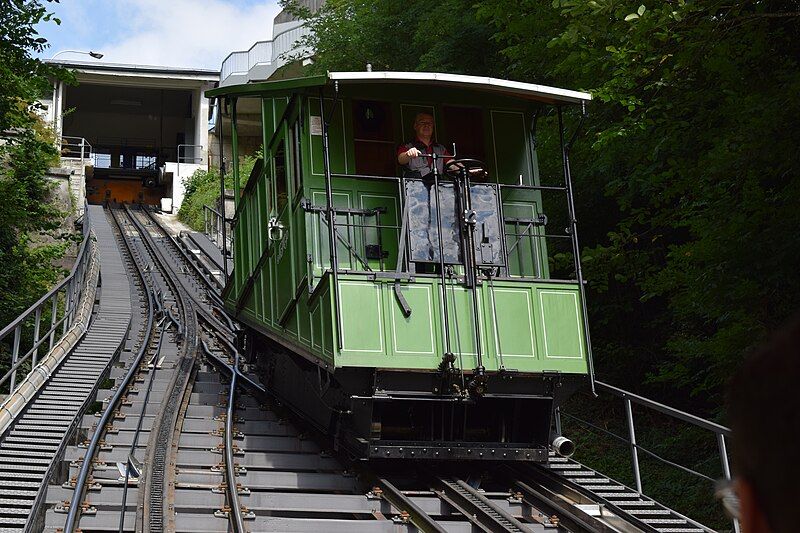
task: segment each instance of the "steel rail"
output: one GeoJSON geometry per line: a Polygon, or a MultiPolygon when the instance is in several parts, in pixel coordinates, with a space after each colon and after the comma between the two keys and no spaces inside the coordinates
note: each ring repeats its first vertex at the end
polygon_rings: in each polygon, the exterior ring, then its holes
{"type": "Polygon", "coordinates": [[[234,350],[234,363],[232,367],[225,364],[210,350],[206,342],[202,341],[202,347],[205,354],[214,358],[216,364],[220,364],[228,370],[231,376],[226,413],[225,434],[225,471],[228,500],[230,510],[228,514],[234,533],[245,533],[246,531],[236,480],[235,466],[233,454],[233,422],[235,415],[236,388],[242,386],[237,382],[240,374],[238,369],[239,353],[234,350]]]}
{"type": "MultiPolygon", "coordinates": [[[[86,481],[92,464],[92,458],[96,454],[103,431],[105,427],[124,394],[126,388],[130,383],[136,373],[141,362],[148,348],[153,326],[154,316],[154,301],[152,292],[146,290],[148,309],[146,333],[139,350],[127,372],[97,424],[97,428],[92,437],[86,451],[82,465],[77,477],[64,528],[64,533],[75,533],[79,519],[78,515],[85,490],[86,481]]],[[[112,218],[115,222],[122,238],[125,243],[136,271],[142,282],[142,287],[146,286],[145,278],[140,266],[136,261],[131,249],[128,245],[124,232],[112,210],[112,218]]]]}
{"type": "Polygon", "coordinates": [[[151,460],[146,462],[149,474],[145,477],[145,491],[140,488],[139,497],[144,521],[148,522],[147,531],[165,529],[163,491],[167,483],[166,477],[174,475],[174,471],[167,471],[165,451],[173,449],[175,425],[181,414],[179,410],[184,403],[178,399],[185,397],[196,361],[196,338],[192,327],[197,315],[185,300],[184,296],[191,295],[191,291],[169,265],[163,251],[156,246],[147,228],[131,211],[128,206],[123,204],[123,209],[141,236],[141,241],[161,272],[163,279],[171,286],[176,304],[180,310],[178,314],[182,319],[183,327],[179,337],[194,339],[195,350],[190,350],[188,340],[182,344],[175,373],[168,387],[169,395],[162,400],[162,409],[150,434],[151,460]],[[153,504],[151,500],[156,494],[161,501],[153,504]],[[162,485],[156,488],[154,483],[162,485]]]}
{"type": "MultiPolygon", "coordinates": [[[[216,329],[221,330],[226,327],[213,317],[213,311],[216,310],[224,319],[231,334],[235,334],[237,328],[235,324],[224,310],[224,304],[218,294],[216,284],[209,280],[202,272],[193,261],[191,257],[182,249],[168,233],[161,223],[147,210],[145,210],[151,220],[168,239],[176,250],[181,254],[185,261],[191,265],[202,281],[206,286],[209,295],[214,302],[210,304],[197,300],[192,293],[188,293],[189,297],[197,304],[195,311],[205,320],[216,329]],[[212,308],[212,313],[207,312],[202,305],[208,305],[212,308]]],[[[243,374],[241,378],[247,378],[243,374]]]]}
{"type": "Polygon", "coordinates": [[[461,479],[455,478],[450,479],[441,477],[435,480],[441,489],[435,491],[440,498],[451,505],[470,520],[475,526],[484,531],[491,532],[501,531],[520,532],[528,531],[527,526],[502,509],[461,479]]]}
{"type": "MultiPolygon", "coordinates": [[[[262,386],[243,374],[237,369],[236,371],[239,375],[239,379],[244,383],[238,385],[244,387],[245,387],[259,394],[267,395],[268,391],[262,386]]],[[[214,365],[228,372],[233,372],[232,367],[209,349],[208,349],[207,345],[203,344],[204,353],[214,365]]]]}
{"type": "Polygon", "coordinates": [[[382,477],[377,479],[377,484],[381,487],[384,492],[384,498],[398,510],[407,512],[413,525],[425,533],[446,533],[447,530],[437,523],[432,517],[422,509],[387,479],[382,477]]]}
{"type": "Polygon", "coordinates": [[[164,336],[169,325],[164,323],[168,317],[166,316],[159,322],[160,333],[156,348],[153,356],[146,365],[152,364],[153,368],[150,374],[147,387],[129,452],[126,462],[126,468],[123,485],[123,492],[120,512],[119,533],[124,532],[124,525],[128,488],[128,484],[130,477],[130,469],[134,467],[133,460],[135,459],[134,455],[141,431],[147,407],[158,367],[158,358],[160,355],[163,344],[164,336]]]}
{"type": "Polygon", "coordinates": [[[571,531],[585,531],[591,533],[612,533],[617,531],[564,500],[563,496],[550,488],[539,482],[532,483],[521,479],[517,472],[510,465],[504,465],[501,470],[502,473],[510,483],[520,489],[524,498],[541,510],[545,510],[550,514],[556,514],[564,525],[571,531]]]}
{"type": "MultiPolygon", "coordinates": [[[[175,241],[173,237],[169,234],[163,226],[152,214],[148,208],[141,209],[151,221],[173,246],[178,252],[189,266],[194,270],[195,274],[199,277],[209,290],[208,296],[221,308],[224,304],[217,294],[214,288],[215,283],[208,279],[199,267],[175,241]]],[[[205,305],[205,303],[197,300],[192,293],[187,290],[187,294],[195,303],[205,305]]]]}

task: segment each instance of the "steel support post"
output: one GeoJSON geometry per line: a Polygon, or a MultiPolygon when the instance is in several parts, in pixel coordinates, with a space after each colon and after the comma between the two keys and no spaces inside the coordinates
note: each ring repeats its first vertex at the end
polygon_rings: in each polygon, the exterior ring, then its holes
{"type": "Polygon", "coordinates": [[[558,436],[559,435],[563,435],[562,430],[562,425],[561,418],[560,407],[557,407],[554,411],[554,416],[555,430],[558,436]]]}
{"type": "Polygon", "coordinates": [[[234,98],[232,102],[231,117],[231,125],[232,159],[231,163],[233,175],[234,205],[237,210],[240,202],[240,191],[239,160],[238,133],[237,107],[238,99],[234,98]]]}
{"type": "Polygon", "coordinates": [[[63,318],[62,325],[62,331],[61,335],[64,336],[66,333],[68,326],[68,315],[70,307],[70,298],[72,279],[67,284],[64,291],[64,308],[62,318],[63,318]]]}
{"type": "Polygon", "coordinates": [[[38,306],[35,312],[34,327],[34,332],[33,343],[34,349],[32,355],[32,359],[31,368],[35,367],[37,363],[38,354],[39,350],[38,344],[40,335],[41,311],[42,307],[38,306]]]}
{"type": "MultiPolygon", "coordinates": [[[[21,323],[14,329],[14,338],[12,352],[12,367],[17,363],[19,355],[20,343],[21,343],[22,323],[21,323]]],[[[10,379],[10,383],[9,394],[10,394],[14,391],[16,383],[16,369],[12,374],[10,379]]]]}
{"type": "MultiPolygon", "coordinates": [[[[343,347],[340,291],[338,284],[338,273],[339,269],[338,254],[338,243],[336,239],[336,218],[335,209],[333,204],[332,179],[330,167],[329,138],[329,122],[325,112],[324,99],[324,93],[321,88],[319,92],[320,104],[320,112],[322,119],[323,163],[325,180],[327,208],[327,216],[329,237],[330,257],[332,273],[332,288],[335,306],[336,335],[338,351],[343,347]]],[[[338,103],[338,81],[335,85],[336,97],[330,115],[331,119],[338,103]]]]}
{"type": "Polygon", "coordinates": [[[226,171],[224,161],[224,139],[223,120],[222,99],[218,97],[216,102],[217,108],[217,115],[219,118],[219,131],[220,185],[220,210],[222,218],[222,252],[223,280],[227,285],[228,279],[227,263],[228,252],[225,231],[226,212],[225,197],[225,175],[226,171]]]}
{"type": "MultiPolygon", "coordinates": [[[[725,437],[722,433],[717,433],[717,441],[721,460],[722,472],[725,479],[730,480],[731,478],[731,473],[725,437]]],[[[733,523],[735,533],[740,533],[740,525],[738,519],[734,518],[733,523]]]]}
{"type": "Polygon", "coordinates": [[[642,494],[642,486],[638,456],[638,451],[636,442],[634,422],[632,410],[632,405],[630,400],[626,398],[624,400],[629,433],[633,472],[637,491],[640,494],[642,494]]]}
{"type": "Polygon", "coordinates": [[[49,331],[49,346],[48,351],[53,349],[54,343],[54,339],[57,320],[57,313],[58,293],[55,293],[51,299],[52,304],[51,307],[51,323],[49,331]]]}
{"type": "Polygon", "coordinates": [[[561,106],[557,106],[559,136],[562,158],[563,174],[567,196],[567,205],[570,219],[569,224],[573,250],[573,256],[576,279],[578,283],[581,300],[583,316],[583,330],[586,346],[590,385],[592,393],[596,396],[594,370],[590,331],[588,323],[588,313],[583,275],[580,258],[580,249],[577,230],[577,221],[574,203],[574,192],[572,184],[569,156],[572,144],[580,130],[586,115],[584,104],[582,104],[582,114],[580,122],[569,142],[565,142],[564,135],[563,115],[561,106]]]}

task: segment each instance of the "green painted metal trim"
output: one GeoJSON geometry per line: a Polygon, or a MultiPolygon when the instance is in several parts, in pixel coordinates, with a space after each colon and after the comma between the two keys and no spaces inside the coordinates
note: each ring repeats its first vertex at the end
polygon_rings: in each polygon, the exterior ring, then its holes
{"type": "Polygon", "coordinates": [[[234,178],[234,201],[235,211],[239,206],[241,201],[240,196],[239,156],[238,143],[238,131],[237,108],[238,98],[232,98],[231,121],[231,132],[232,154],[232,170],[234,178]]]}
{"type": "Polygon", "coordinates": [[[234,85],[216,88],[205,92],[205,96],[209,98],[220,96],[255,96],[270,92],[291,90],[295,89],[313,87],[323,86],[328,83],[328,79],[327,75],[319,75],[300,78],[295,78],[284,80],[269,81],[260,83],[253,83],[234,85]]]}

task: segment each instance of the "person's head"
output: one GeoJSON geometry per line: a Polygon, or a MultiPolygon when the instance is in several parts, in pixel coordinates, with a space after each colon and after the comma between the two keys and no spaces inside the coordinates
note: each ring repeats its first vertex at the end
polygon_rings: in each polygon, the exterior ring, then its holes
{"type": "Polygon", "coordinates": [[[797,530],[796,508],[800,502],[800,465],[796,456],[800,441],[800,352],[800,315],[768,343],[747,359],[731,381],[729,392],[729,399],[734,473],[736,478],[736,490],[740,500],[740,518],[743,533],[785,533],[797,530]]]}
{"type": "Polygon", "coordinates": [[[415,117],[413,128],[416,134],[419,139],[428,141],[433,138],[434,128],[434,118],[430,113],[420,112],[415,117]]]}

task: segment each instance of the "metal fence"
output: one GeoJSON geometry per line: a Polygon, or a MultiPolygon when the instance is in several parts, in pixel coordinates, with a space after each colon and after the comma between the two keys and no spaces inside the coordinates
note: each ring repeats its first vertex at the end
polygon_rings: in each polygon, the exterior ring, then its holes
{"type": "MultiPolygon", "coordinates": [[[[638,493],[643,494],[642,479],[640,469],[640,453],[648,457],[699,479],[714,483],[714,479],[691,468],[666,459],[637,443],[633,405],[635,405],[712,433],[716,439],[721,469],[724,479],[731,480],[730,463],[727,448],[727,440],[731,435],[731,430],[726,427],[674,408],[599,381],[595,381],[597,395],[606,394],[623,401],[626,416],[627,439],[581,418],[558,409],[555,416],[556,430],[561,435],[561,416],[574,420],[579,424],[611,437],[629,447],[635,488],[638,493]]],[[[738,533],[739,525],[737,520],[733,520],[733,529],[738,533]]]]}
{"type": "Polygon", "coordinates": [[[204,232],[220,250],[231,250],[232,243],[231,236],[232,233],[230,221],[224,221],[225,227],[223,232],[223,216],[218,210],[208,205],[203,205],[204,232]],[[223,248],[223,236],[225,241],[225,245],[223,248]]]}
{"type": "MultiPolygon", "coordinates": [[[[297,26],[275,35],[273,40],[267,41],[257,41],[246,51],[236,51],[229,54],[223,61],[221,68],[220,81],[224,82],[230,76],[236,74],[247,74],[249,70],[258,65],[273,65],[276,69],[287,62],[286,56],[293,51],[298,41],[311,32],[304,26],[297,26]]],[[[307,55],[311,53],[304,48],[297,51],[307,55]]]]}
{"type": "Polygon", "coordinates": [[[82,168],[87,160],[92,160],[93,156],[93,149],[91,144],[83,137],[67,136],[62,136],[60,140],[59,149],[61,157],[64,158],[81,159],[81,166],[82,168]]]}
{"type": "Polygon", "coordinates": [[[0,330],[0,361],[10,363],[10,367],[0,379],[0,391],[10,394],[15,390],[19,382],[17,378],[19,373],[24,372],[25,376],[36,366],[40,351],[49,352],[57,341],[67,332],[71,325],[77,308],[85,289],[85,282],[91,253],[87,253],[87,244],[90,238],[89,231],[90,224],[85,215],[83,223],[82,241],[73,267],[68,276],[8,325],[0,330]],[[42,332],[43,326],[48,329],[42,332]]]}

